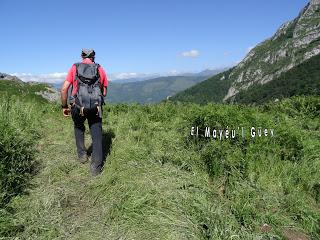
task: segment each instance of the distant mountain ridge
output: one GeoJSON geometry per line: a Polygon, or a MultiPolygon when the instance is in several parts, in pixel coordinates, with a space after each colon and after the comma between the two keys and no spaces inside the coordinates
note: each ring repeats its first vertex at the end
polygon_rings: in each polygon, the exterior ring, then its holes
{"type": "MultiPolygon", "coordinates": [[[[139,103],[143,104],[148,103],[156,103],[166,99],[174,95],[179,92],[184,90],[200,82],[205,80],[214,75],[225,70],[225,68],[221,69],[209,69],[202,71],[198,73],[185,73],[185,75],[179,76],[165,76],[148,79],[144,80],[130,79],[123,80],[109,81],[108,92],[106,100],[113,103],[139,103]]],[[[51,84],[55,89],[59,90],[63,83],[57,83],[55,84],[51,84]]]]}
{"type": "Polygon", "coordinates": [[[163,74],[156,74],[158,73],[152,74],[145,74],[139,77],[127,78],[124,79],[110,80],[110,82],[119,83],[126,83],[135,82],[152,80],[158,78],[167,77],[171,77],[188,76],[192,76],[197,77],[199,76],[208,78],[217,74],[229,68],[226,67],[224,68],[210,69],[206,69],[202,71],[196,73],[186,72],[173,73],[163,74]]]}
{"type": "Polygon", "coordinates": [[[107,98],[107,101],[115,103],[139,103],[143,104],[148,103],[157,103],[170,97],[177,93],[202,81],[208,78],[205,76],[171,76],[167,77],[161,77],[149,80],[135,82],[123,83],[119,83],[111,81],[109,83],[107,98]]]}
{"type": "Polygon", "coordinates": [[[192,101],[204,103],[214,100],[218,102],[234,102],[239,91],[243,94],[249,87],[260,86],[279,78],[281,75],[303,63],[320,53],[320,0],[311,0],[305,8],[300,13],[298,17],[293,20],[282,25],[274,36],[264,41],[251,50],[248,54],[237,66],[233,68],[231,72],[227,71],[223,74],[219,74],[220,80],[216,76],[205,81],[179,94],[173,98],[180,101],[192,101]],[[210,91],[218,92],[214,88],[222,84],[224,87],[219,94],[219,98],[210,97],[210,91]],[[225,87],[229,88],[225,93],[225,87]],[[189,95],[194,94],[197,98],[189,95]],[[201,94],[196,93],[201,91],[201,94]],[[205,84],[207,88],[204,88],[205,84]]]}
{"type": "MultiPolygon", "coordinates": [[[[109,81],[108,92],[106,100],[109,102],[118,103],[139,103],[143,104],[148,103],[157,103],[170,97],[177,93],[186,89],[226,69],[221,69],[209,69],[196,73],[183,73],[186,75],[180,76],[163,76],[151,78],[155,75],[149,75],[150,79],[146,79],[144,80],[135,78],[113,81],[109,81]]],[[[63,83],[48,83],[47,85],[51,86],[47,90],[40,93],[39,94],[50,101],[57,101],[59,98],[59,91],[63,83]]],[[[24,82],[18,78],[4,73],[0,73],[0,79],[9,80],[25,84],[42,84],[37,82],[24,82]]]]}

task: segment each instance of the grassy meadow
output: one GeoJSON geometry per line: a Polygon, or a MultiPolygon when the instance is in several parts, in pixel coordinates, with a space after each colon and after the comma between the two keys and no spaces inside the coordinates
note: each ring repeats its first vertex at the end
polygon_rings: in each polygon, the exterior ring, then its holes
{"type": "MultiPolygon", "coordinates": [[[[106,161],[102,175],[95,178],[90,176],[88,164],[82,165],[76,162],[76,156],[72,120],[63,117],[59,105],[30,100],[24,101],[16,96],[9,99],[2,96],[0,104],[0,185],[1,189],[0,206],[0,239],[287,239],[290,234],[320,239],[320,97],[297,97],[254,107],[239,105],[210,104],[204,105],[165,102],[154,105],[123,104],[105,105],[103,117],[104,141],[106,161]],[[262,127],[274,129],[274,136],[251,138],[248,131],[244,137],[238,135],[233,139],[218,139],[190,136],[191,126],[203,129],[208,126],[219,129],[262,127]]],[[[90,146],[90,135],[87,127],[86,146],[90,146]]]]}

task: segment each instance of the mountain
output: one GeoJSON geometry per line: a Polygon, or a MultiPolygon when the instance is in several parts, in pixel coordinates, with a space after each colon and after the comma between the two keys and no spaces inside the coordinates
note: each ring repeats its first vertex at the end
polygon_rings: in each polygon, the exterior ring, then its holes
{"type": "Polygon", "coordinates": [[[212,76],[217,74],[226,69],[218,69],[212,70],[208,69],[198,73],[187,73],[182,76],[172,76],[160,77],[148,80],[140,81],[136,82],[118,83],[118,81],[110,81],[109,83],[107,101],[118,103],[139,103],[143,104],[148,103],[156,103],[166,99],[174,95],[179,92],[191,87],[203,81],[212,76]]]}
{"type": "MultiPolygon", "coordinates": [[[[107,101],[115,103],[154,103],[159,102],[163,100],[200,82],[205,80],[210,77],[226,69],[208,69],[198,73],[187,73],[182,76],[165,76],[149,79],[143,80],[135,78],[112,81],[109,81],[108,92],[107,97],[107,101]]],[[[62,83],[49,84],[56,89],[60,90],[62,83]]]]}
{"type": "Polygon", "coordinates": [[[268,101],[278,99],[300,95],[320,95],[320,54],[319,54],[297,66],[284,73],[278,78],[263,85],[254,85],[250,87],[245,91],[241,91],[235,96],[234,101],[238,103],[250,104],[251,103],[256,103],[260,104],[268,101]]]}
{"type": "Polygon", "coordinates": [[[135,82],[144,81],[152,79],[159,77],[161,77],[161,75],[159,74],[141,74],[141,76],[140,77],[136,77],[120,79],[114,80],[111,78],[110,82],[113,82],[121,84],[124,83],[128,83],[135,82]]]}
{"type": "Polygon", "coordinates": [[[221,102],[224,97],[227,93],[232,83],[230,76],[234,69],[235,68],[231,68],[231,69],[219,74],[199,83],[194,86],[176,94],[169,100],[178,101],[189,102],[193,102],[197,103],[204,104],[208,102],[221,102]]]}
{"type": "MultiPolygon", "coordinates": [[[[241,91],[242,96],[250,87],[251,90],[256,87],[263,88],[268,83],[280,78],[282,79],[286,76],[291,76],[284,74],[309,60],[320,53],[320,0],[312,0],[300,13],[298,17],[293,20],[282,25],[275,35],[261,43],[251,50],[245,58],[235,67],[231,71],[227,71],[205,81],[183,92],[176,95],[171,99],[182,101],[192,101],[200,103],[204,103],[212,101],[219,102],[233,102],[239,99],[238,95],[241,91]],[[211,96],[215,94],[218,96],[211,96]]],[[[320,80],[317,78],[313,78],[312,83],[320,80]]],[[[317,61],[311,61],[312,64],[317,64],[317,61]]]]}
{"type": "Polygon", "coordinates": [[[160,74],[155,73],[153,74],[139,74],[142,76],[132,78],[120,79],[116,80],[112,80],[113,82],[120,83],[127,83],[134,82],[151,80],[157,78],[165,77],[182,76],[190,76],[199,77],[199,76],[208,78],[217,74],[229,68],[220,68],[218,69],[206,69],[200,72],[195,73],[183,72],[176,73],[160,74]]]}
{"type": "Polygon", "coordinates": [[[157,103],[170,97],[179,92],[180,92],[197,84],[220,72],[224,71],[225,69],[208,69],[198,73],[184,73],[183,76],[164,76],[146,80],[142,81],[129,82],[119,83],[119,80],[115,81],[110,81],[109,83],[107,101],[115,103],[139,103],[143,104],[148,103],[157,103]]]}
{"type": "Polygon", "coordinates": [[[217,74],[227,70],[228,69],[230,68],[223,68],[221,69],[207,69],[198,73],[194,74],[194,76],[198,76],[211,77],[217,74]]]}
{"type": "Polygon", "coordinates": [[[115,103],[147,103],[156,103],[162,101],[168,97],[172,96],[178,92],[188,88],[206,79],[208,77],[198,76],[171,76],[167,77],[162,77],[149,80],[130,83],[125,83],[121,84],[114,82],[110,81],[109,84],[107,97],[107,101],[115,103]]]}

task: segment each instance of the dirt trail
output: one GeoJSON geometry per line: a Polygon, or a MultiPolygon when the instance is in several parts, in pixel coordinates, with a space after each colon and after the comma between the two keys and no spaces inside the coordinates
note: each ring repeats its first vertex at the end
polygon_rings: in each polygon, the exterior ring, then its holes
{"type": "MultiPolygon", "coordinates": [[[[38,150],[37,159],[41,164],[39,173],[33,180],[33,186],[28,195],[23,197],[17,201],[17,217],[21,223],[25,226],[24,232],[22,232],[21,239],[90,239],[99,239],[106,236],[106,229],[101,219],[100,210],[102,206],[99,206],[96,201],[96,197],[90,193],[90,190],[100,177],[92,178],[89,172],[89,167],[88,163],[83,165],[76,162],[75,148],[72,123],[71,119],[64,119],[57,114],[53,116],[45,116],[44,125],[41,129],[42,138],[37,146],[38,150]]],[[[87,134],[86,145],[90,144],[89,141],[89,135],[87,134]]]]}

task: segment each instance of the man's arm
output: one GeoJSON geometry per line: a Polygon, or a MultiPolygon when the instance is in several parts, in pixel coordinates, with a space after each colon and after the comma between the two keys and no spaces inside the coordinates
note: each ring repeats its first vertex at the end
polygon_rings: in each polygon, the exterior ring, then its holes
{"type": "Polygon", "coordinates": [[[63,115],[66,117],[70,115],[70,109],[69,109],[67,104],[68,94],[68,90],[70,86],[73,82],[76,70],[76,66],[74,65],[73,65],[72,66],[68,73],[66,77],[66,79],[60,91],[61,95],[61,102],[63,110],[63,115]]]}
{"type": "Polygon", "coordinates": [[[107,87],[103,87],[103,97],[106,97],[107,93],[107,87]]]}
{"type": "Polygon", "coordinates": [[[68,94],[68,90],[71,84],[70,82],[66,81],[65,81],[62,87],[60,93],[61,91],[61,103],[63,108],[68,108],[67,103],[68,94]]]}
{"type": "Polygon", "coordinates": [[[99,70],[100,78],[101,78],[100,80],[102,84],[102,89],[101,87],[103,97],[105,97],[107,94],[108,79],[107,78],[106,73],[102,67],[100,65],[99,70]]]}

